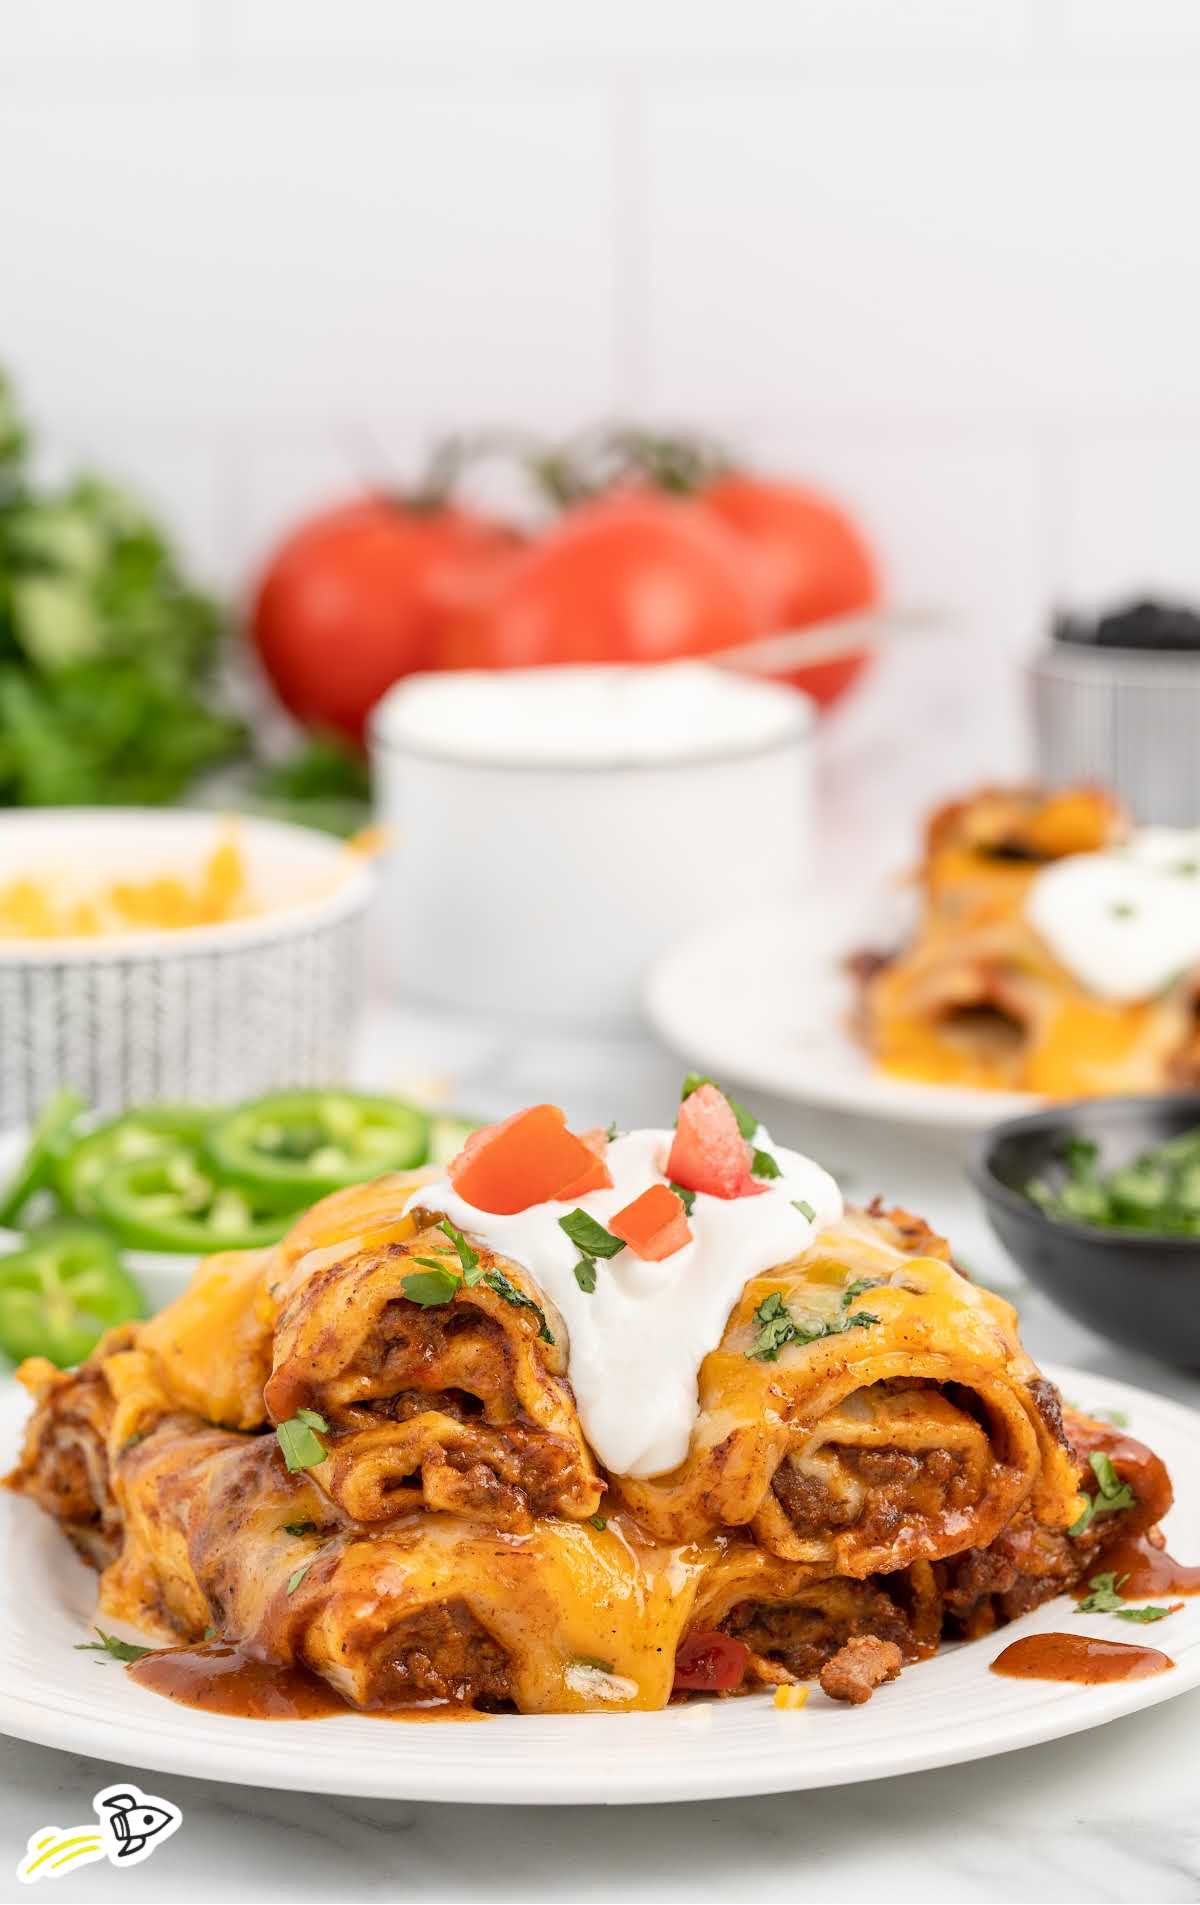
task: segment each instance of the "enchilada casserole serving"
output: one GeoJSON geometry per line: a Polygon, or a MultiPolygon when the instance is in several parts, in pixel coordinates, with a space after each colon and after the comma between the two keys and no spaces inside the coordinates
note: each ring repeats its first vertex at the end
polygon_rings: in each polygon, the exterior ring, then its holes
{"type": "Polygon", "coordinates": [[[690,1080],[674,1130],[572,1134],[556,1107],[539,1106],[475,1135],[442,1175],[401,1173],[326,1198],[271,1249],[207,1259],[182,1298],[150,1322],[119,1327],[73,1372],[34,1360],[21,1373],[36,1403],[12,1486],[50,1514],[100,1575],[99,1617],[131,1623],[153,1646],[129,1671],[153,1687],[230,1711],[238,1673],[299,1677],[334,1702],[365,1710],[552,1713],[662,1708],[673,1698],[820,1682],[827,1695],[856,1703],[949,1637],[976,1637],[1095,1575],[1112,1543],[1151,1535],[1172,1497],[1163,1465],[1131,1439],[1066,1407],[1022,1349],[1011,1306],[959,1273],[944,1242],[903,1209],[848,1209],[821,1167],[783,1148],[710,1082],[690,1080]]]}
{"type": "Polygon", "coordinates": [[[1174,1089],[1200,1084],[1200,833],[1168,828],[1134,829],[1113,800],[1098,789],[1080,787],[1051,792],[1027,788],[986,789],[936,810],[928,825],[917,889],[918,919],[908,942],[896,950],[856,954],[849,962],[859,990],[855,1029],[880,1066],[892,1074],[929,1083],[1024,1091],[1055,1097],[1174,1089]]]}

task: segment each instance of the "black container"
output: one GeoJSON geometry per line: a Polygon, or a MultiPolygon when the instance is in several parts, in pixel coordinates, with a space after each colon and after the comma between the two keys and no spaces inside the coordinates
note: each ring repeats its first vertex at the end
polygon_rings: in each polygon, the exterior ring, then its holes
{"type": "Polygon", "coordinates": [[[1124,1347],[1149,1352],[1175,1364],[1200,1367],[1200,1237],[1157,1236],[1146,1231],[1096,1227],[1050,1217],[1028,1198],[1023,1187],[1037,1176],[1053,1181],[1061,1174],[1063,1142],[1074,1135],[1097,1142],[1105,1171],[1200,1125],[1200,1094],[1186,1094],[1082,1100],[998,1124],[974,1146],[968,1168],[992,1227],[1007,1251],[1033,1282],[1078,1321],[1124,1347]]]}

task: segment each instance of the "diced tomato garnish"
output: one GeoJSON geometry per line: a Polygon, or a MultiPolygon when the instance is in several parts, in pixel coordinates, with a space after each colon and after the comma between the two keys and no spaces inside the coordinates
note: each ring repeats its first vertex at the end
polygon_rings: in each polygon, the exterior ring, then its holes
{"type": "Polygon", "coordinates": [[[540,1203],[611,1186],[606,1166],[582,1140],[567,1129],[564,1111],[548,1103],[529,1108],[471,1135],[457,1157],[448,1165],[448,1176],[458,1194],[475,1208],[497,1214],[513,1214],[540,1203]]]}
{"type": "Polygon", "coordinates": [[[712,1083],[704,1083],[681,1103],[665,1175],[685,1188],[728,1199],[757,1193],[765,1188],[753,1178],[750,1168],[751,1150],[739,1129],[735,1115],[724,1095],[712,1083]]]}
{"type": "Polygon", "coordinates": [[[611,1187],[611,1179],[605,1160],[609,1140],[607,1132],[603,1127],[594,1127],[578,1135],[579,1141],[593,1155],[591,1161],[575,1180],[559,1189],[555,1194],[555,1201],[576,1200],[590,1192],[611,1187]]]}
{"type": "Polygon", "coordinates": [[[741,1684],[749,1658],[749,1649],[738,1640],[717,1631],[698,1631],[686,1636],[676,1653],[674,1691],[724,1692],[732,1690],[741,1684]]]}
{"type": "Polygon", "coordinates": [[[666,1185],[655,1184],[608,1220],[608,1229],[627,1244],[640,1259],[657,1262],[669,1257],[693,1239],[684,1204],[666,1185]]]}

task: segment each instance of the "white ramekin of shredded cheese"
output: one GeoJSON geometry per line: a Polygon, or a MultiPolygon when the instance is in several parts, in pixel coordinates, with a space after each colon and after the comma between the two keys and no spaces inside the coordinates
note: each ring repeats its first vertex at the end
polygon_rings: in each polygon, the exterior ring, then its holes
{"type": "Polygon", "coordinates": [[[374,713],[371,738],[381,815],[393,844],[384,872],[384,931],[398,987],[441,1005],[536,1021],[602,1025],[632,1018],[644,969],[673,939],[708,921],[796,893],[808,854],[813,707],[796,691],[696,663],[656,667],[590,666],[417,676],[395,686],[374,713]]]}
{"type": "Polygon", "coordinates": [[[58,1086],[72,1086],[100,1111],[159,1100],[227,1102],[278,1086],[328,1082],[344,1073],[362,992],[361,950],[373,875],[364,859],[327,835],[275,822],[172,810],[52,809],[0,815],[0,1126],[27,1121],[58,1086]]]}

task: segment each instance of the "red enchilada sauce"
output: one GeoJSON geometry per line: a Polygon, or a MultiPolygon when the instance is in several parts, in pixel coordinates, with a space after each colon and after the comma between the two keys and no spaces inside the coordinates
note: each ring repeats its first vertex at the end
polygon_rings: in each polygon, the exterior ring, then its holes
{"type": "MultiPolygon", "coordinates": [[[[142,1686],[179,1703],[209,1712],[258,1720],[307,1720],[360,1711],[342,1700],[323,1680],[301,1668],[258,1660],[232,1644],[218,1641],[187,1648],[170,1648],[150,1652],[127,1668],[130,1677],[142,1686]]],[[[469,1720],[488,1716],[445,1703],[368,1713],[369,1717],[408,1721],[469,1720]]]]}
{"type": "Polygon", "coordinates": [[[1143,1679],[1175,1667],[1171,1657],[1154,1648],[1074,1634],[1051,1632],[1028,1635],[1010,1644],[991,1663],[991,1671],[1005,1676],[1087,1684],[1098,1684],[1143,1679]]]}
{"type": "MultiPolygon", "coordinates": [[[[1164,1548],[1157,1547],[1146,1535],[1127,1538],[1104,1550],[1102,1559],[1105,1570],[1111,1570],[1120,1585],[1119,1590],[1126,1600],[1184,1595],[1200,1594],[1200,1567],[1177,1562],[1164,1548]]],[[[1081,1598],[1089,1591],[1082,1585],[1077,1592],[1081,1598]]]]}

